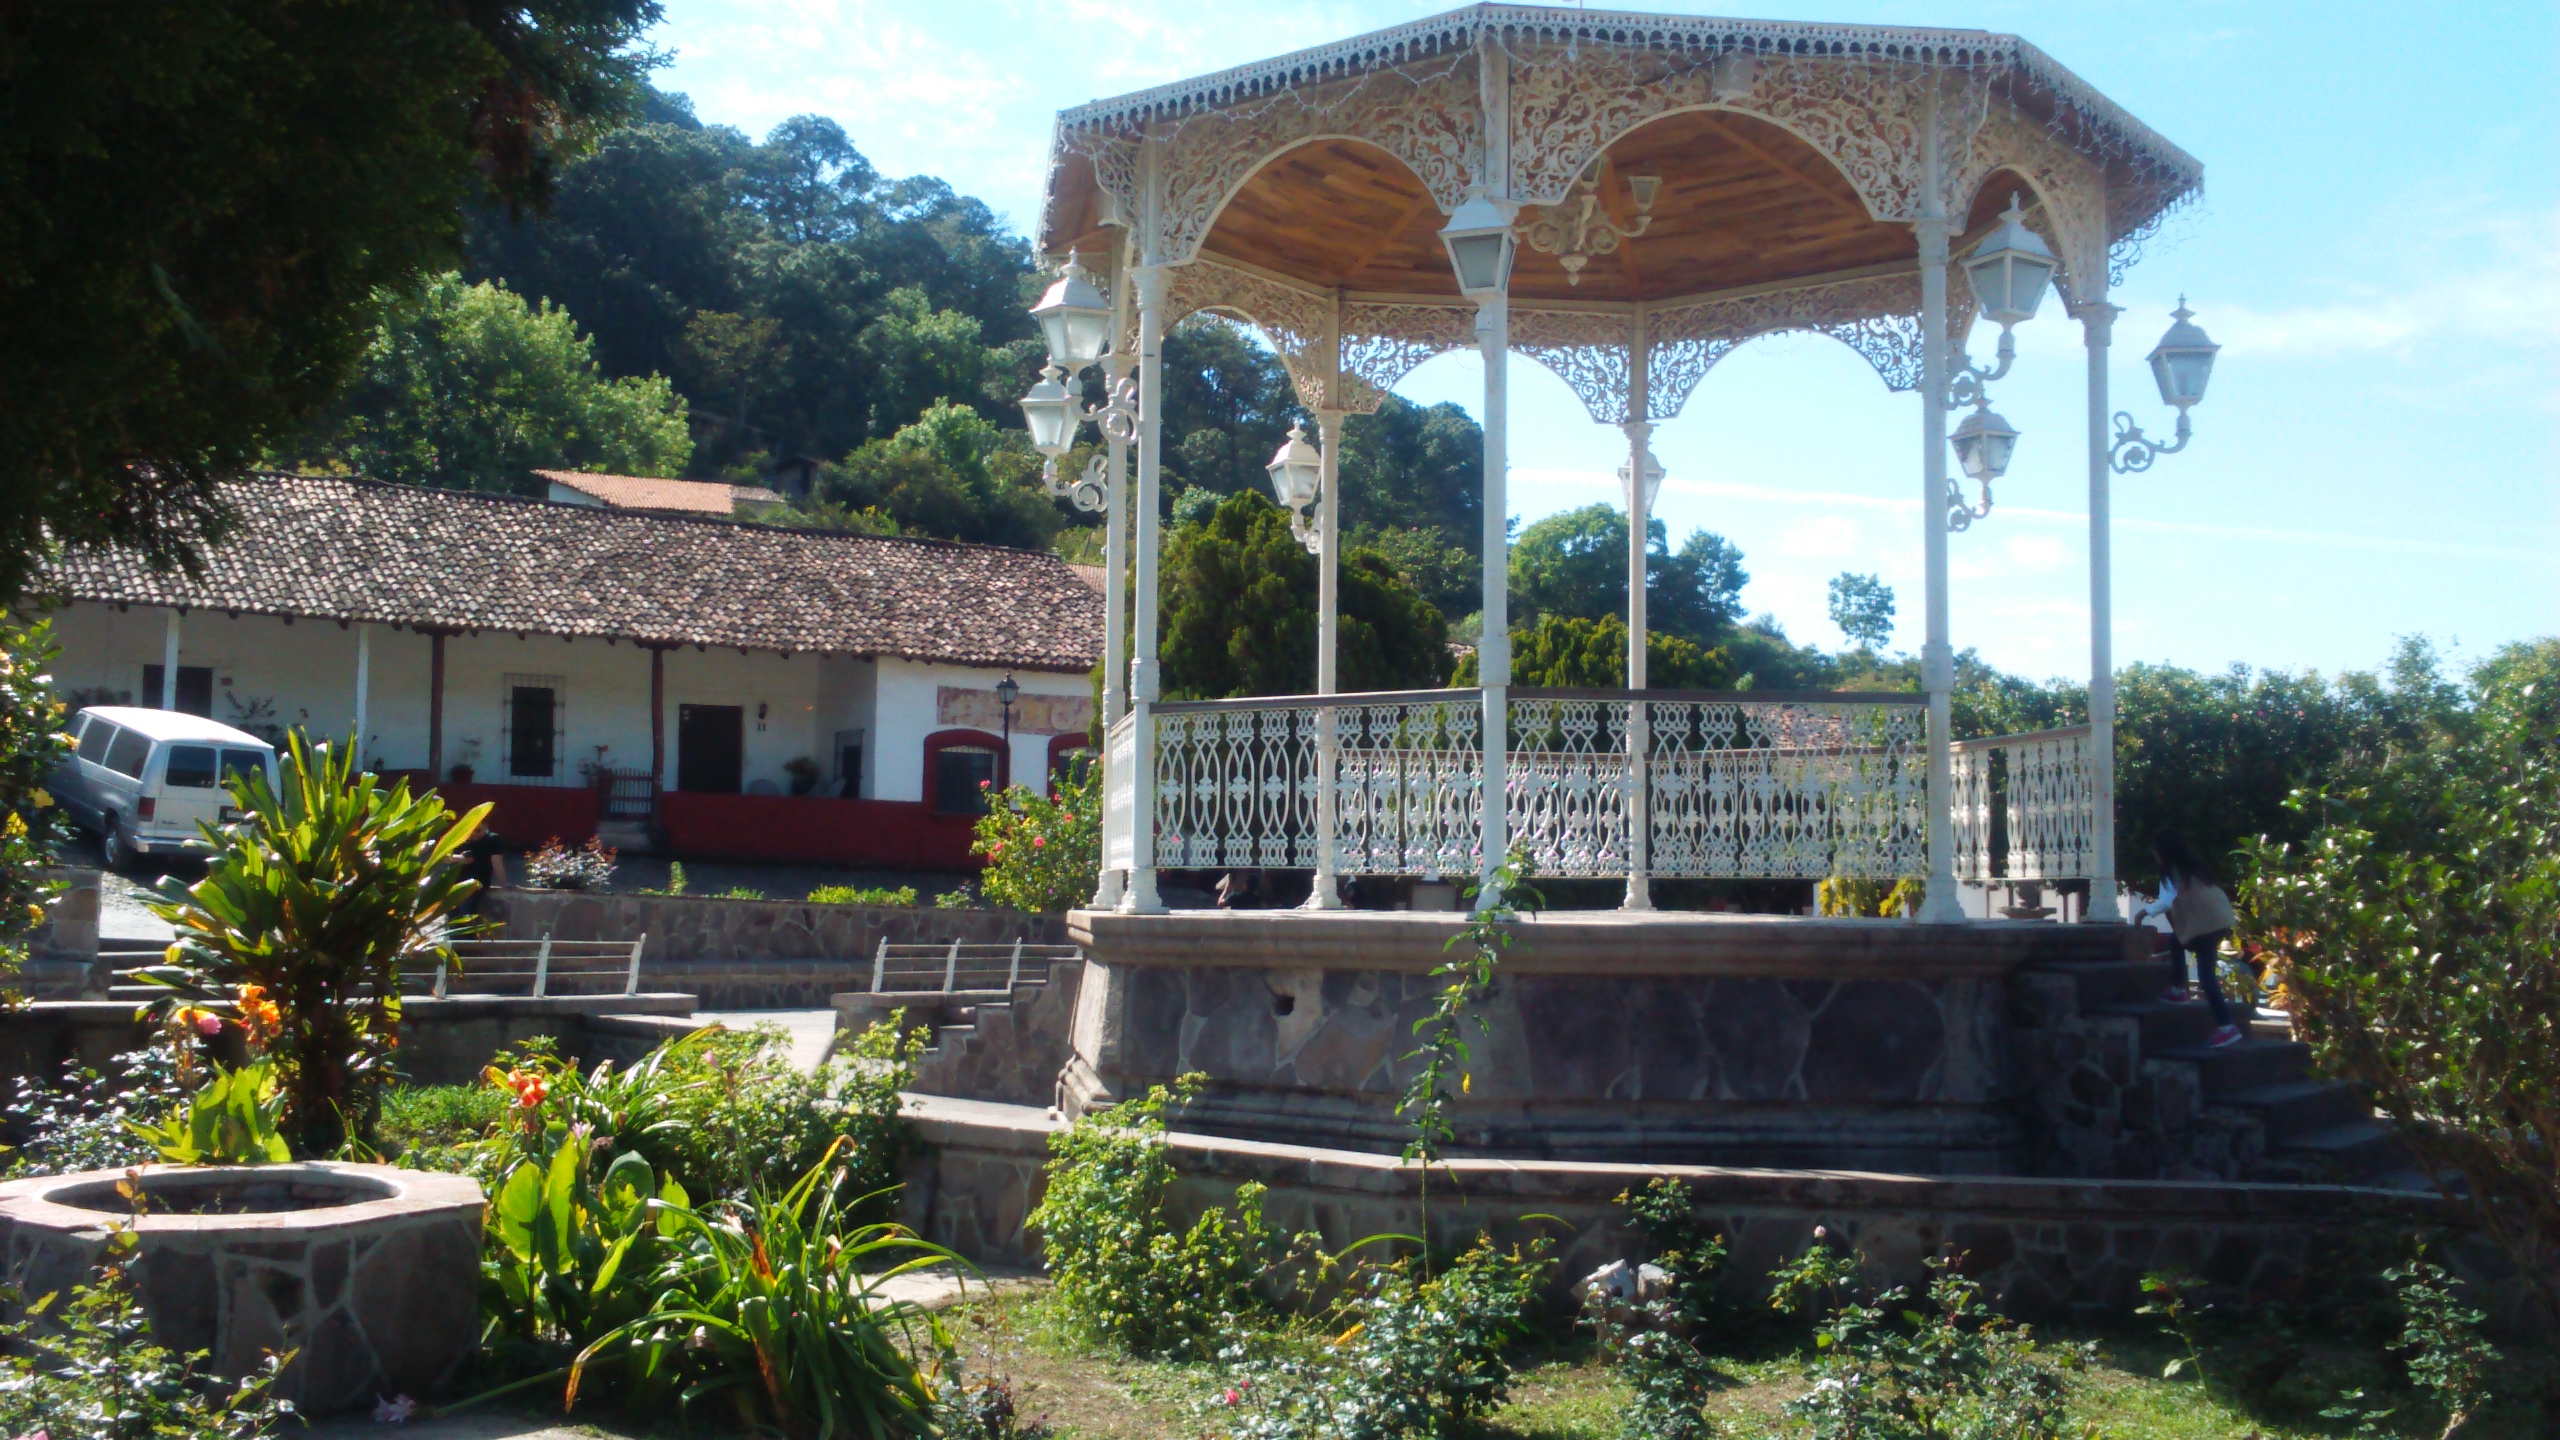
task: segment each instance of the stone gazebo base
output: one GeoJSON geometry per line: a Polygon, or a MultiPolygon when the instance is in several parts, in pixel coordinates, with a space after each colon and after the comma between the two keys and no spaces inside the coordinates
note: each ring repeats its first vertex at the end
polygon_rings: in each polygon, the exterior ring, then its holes
{"type": "MultiPolygon", "coordinates": [[[[1559,912],[1521,919],[1468,1035],[1466,1090],[1453,1109],[1461,1153],[1504,1158],[2000,1174],[2022,1170],[2022,1123],[2013,1072],[2008,975],[2024,963],[2133,961],[2145,936],[2127,927],[2000,923],[1957,926],[1677,913],[1559,912]]],[[[1445,982],[1430,973],[1464,945],[1465,916],[1374,912],[1076,912],[1068,928],[1087,953],[1059,1103],[1073,1117],[1196,1071],[1207,1081],[1181,1118],[1184,1129],[1244,1139],[1395,1153],[1412,1133],[1395,1109],[1413,1073],[1414,1023],[1430,1013],[1445,982]]]]}

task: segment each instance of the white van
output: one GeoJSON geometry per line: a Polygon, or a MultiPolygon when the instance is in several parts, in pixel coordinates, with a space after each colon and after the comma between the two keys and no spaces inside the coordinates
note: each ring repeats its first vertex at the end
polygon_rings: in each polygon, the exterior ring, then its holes
{"type": "Polygon", "coordinates": [[[279,783],[275,748],[256,737],[199,716],[157,709],[100,706],[83,709],[72,720],[77,752],[56,769],[47,787],[80,825],[100,835],[107,867],[120,868],[137,854],[176,854],[197,836],[197,823],[220,824],[238,817],[223,781],[236,773],[263,772],[271,789],[279,783]]]}

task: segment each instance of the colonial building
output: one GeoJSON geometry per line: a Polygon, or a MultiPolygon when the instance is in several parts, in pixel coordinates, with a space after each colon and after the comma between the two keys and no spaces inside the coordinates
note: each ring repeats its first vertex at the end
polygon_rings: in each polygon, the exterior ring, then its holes
{"type": "Polygon", "coordinates": [[[206,554],[202,576],[158,572],[124,549],[69,549],[33,587],[58,602],[59,683],[75,701],[167,705],[266,733],[360,734],[370,763],[435,779],[454,800],[497,802],[494,824],[511,844],[653,828],[677,853],[854,864],[963,865],[980,782],[1032,781],[1086,745],[1104,605],[1089,579],[1051,555],[985,546],[760,527],[700,516],[531,501],[330,477],[255,476],[225,486],[240,523],[206,554]]]}

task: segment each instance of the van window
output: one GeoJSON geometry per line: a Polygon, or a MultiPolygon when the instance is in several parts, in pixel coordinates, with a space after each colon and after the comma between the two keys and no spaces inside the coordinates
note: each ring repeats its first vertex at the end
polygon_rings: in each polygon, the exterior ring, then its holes
{"type": "Polygon", "coordinates": [[[225,748],[221,753],[222,776],[226,785],[233,779],[244,776],[255,776],[263,780],[267,773],[267,754],[262,751],[231,748],[225,748]]]}
{"type": "Polygon", "coordinates": [[[95,716],[89,716],[77,750],[80,759],[103,765],[110,745],[118,733],[118,726],[95,716]]]}
{"type": "Polygon", "coordinates": [[[203,745],[174,745],[169,748],[164,771],[164,783],[167,788],[210,789],[216,784],[216,752],[214,747],[203,745]]]}
{"type": "Polygon", "coordinates": [[[102,763],[109,769],[131,778],[139,779],[149,756],[152,743],[150,738],[137,731],[119,729],[102,763]]]}

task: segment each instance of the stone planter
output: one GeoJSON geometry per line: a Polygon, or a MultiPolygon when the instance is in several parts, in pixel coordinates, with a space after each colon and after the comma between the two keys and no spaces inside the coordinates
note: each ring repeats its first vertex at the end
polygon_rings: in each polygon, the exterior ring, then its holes
{"type": "Polygon", "coordinates": [[[234,1377],[253,1370],[268,1352],[297,1351],[276,1389],[311,1414],[369,1405],[379,1396],[427,1396],[469,1352],[477,1336],[483,1196],[477,1183],[465,1177],[376,1166],[316,1162],[252,1167],[146,1167],[138,1173],[146,1204],[139,1220],[115,1188],[127,1172],[101,1171],[0,1184],[0,1249],[9,1282],[30,1299],[82,1283],[98,1264],[110,1226],[129,1225],[139,1239],[131,1272],[157,1342],[175,1351],[210,1350],[215,1373],[234,1377]]]}

